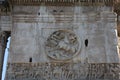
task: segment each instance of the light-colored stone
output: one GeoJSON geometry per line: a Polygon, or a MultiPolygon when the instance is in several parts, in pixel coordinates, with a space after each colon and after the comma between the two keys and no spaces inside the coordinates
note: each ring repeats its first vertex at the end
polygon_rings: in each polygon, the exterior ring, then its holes
{"type": "MultiPolygon", "coordinates": [[[[13,14],[13,19],[12,36],[11,47],[10,51],[9,62],[29,62],[29,58],[32,57],[34,63],[35,62],[49,62],[50,60],[47,54],[45,46],[46,41],[51,34],[56,31],[61,30],[67,30],[71,31],[75,34],[79,40],[79,43],[81,43],[81,47],[78,52],[79,52],[72,60],[76,62],[77,61],[85,62],[86,57],[90,63],[107,63],[111,62],[115,63],[119,62],[119,59],[117,49],[117,36],[115,30],[117,25],[116,24],[116,14],[110,11],[112,9],[108,7],[101,7],[91,8],[90,12],[85,12],[88,11],[89,7],[79,7],[81,6],[73,7],[66,6],[64,8],[60,6],[59,7],[55,6],[26,6],[14,6],[13,10],[14,16],[13,14]],[[85,46],[85,40],[88,39],[88,47],[85,46]],[[20,56],[17,59],[16,56],[20,56]],[[40,15],[37,14],[40,13],[40,15]]],[[[64,53],[59,53],[62,54],[64,53]]]]}
{"type": "Polygon", "coordinates": [[[8,61],[7,75],[6,80],[29,80],[33,79],[38,80],[89,80],[101,80],[106,79],[117,80],[120,66],[119,65],[120,60],[119,62],[120,57],[117,48],[117,33],[116,29],[117,15],[113,12],[112,11],[112,7],[102,6],[93,7],[93,6],[57,6],[44,6],[46,5],[38,6],[25,6],[13,5],[12,16],[9,17],[4,15],[1,21],[1,29],[4,31],[11,31],[11,40],[9,56],[8,61]],[[115,73],[111,70],[116,70],[116,72],[115,73]],[[7,24],[5,23],[3,22],[7,22],[7,24]],[[11,21],[10,23],[8,22],[11,21]],[[101,63],[106,63],[104,64],[101,63]]]}
{"type": "Polygon", "coordinates": [[[1,31],[11,31],[12,23],[12,21],[11,16],[0,16],[0,27],[1,31]]]}

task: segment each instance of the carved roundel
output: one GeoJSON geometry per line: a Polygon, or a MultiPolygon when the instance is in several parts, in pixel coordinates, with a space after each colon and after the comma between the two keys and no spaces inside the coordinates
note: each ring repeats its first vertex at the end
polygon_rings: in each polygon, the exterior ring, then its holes
{"type": "Polygon", "coordinates": [[[54,59],[59,60],[65,60],[73,58],[77,53],[78,55],[78,52],[80,48],[80,43],[77,36],[76,35],[73,31],[67,30],[56,30],[58,31],[54,31],[47,39],[45,45],[45,49],[48,56],[54,59]]]}

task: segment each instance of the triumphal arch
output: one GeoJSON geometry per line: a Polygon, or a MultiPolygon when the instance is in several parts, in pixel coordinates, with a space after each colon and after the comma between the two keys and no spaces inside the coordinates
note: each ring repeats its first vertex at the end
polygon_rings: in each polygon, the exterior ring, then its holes
{"type": "Polygon", "coordinates": [[[3,58],[5,50],[8,36],[11,36],[11,40],[10,44],[8,60],[6,76],[5,80],[120,80],[120,60],[119,62],[120,56],[118,47],[117,30],[117,22],[119,22],[118,16],[119,8],[117,1],[119,2],[119,0],[2,0],[0,3],[0,10],[1,8],[0,17],[0,67],[2,71],[3,58]]]}

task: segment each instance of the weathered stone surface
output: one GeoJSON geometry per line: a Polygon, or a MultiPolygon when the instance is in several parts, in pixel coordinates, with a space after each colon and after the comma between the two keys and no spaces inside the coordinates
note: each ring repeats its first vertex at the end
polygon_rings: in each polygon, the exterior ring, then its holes
{"type": "Polygon", "coordinates": [[[11,16],[0,16],[0,24],[1,28],[0,26],[1,30],[2,31],[11,31],[12,23],[12,21],[11,16]]]}
{"type": "Polygon", "coordinates": [[[38,6],[19,6],[15,5],[17,6],[13,6],[13,11],[12,20],[13,20],[11,36],[11,43],[9,56],[8,63],[7,75],[6,80],[119,80],[120,66],[119,61],[120,57],[118,52],[117,51],[117,43],[116,26],[117,28],[116,21],[117,15],[113,12],[112,11],[112,7],[108,7],[104,6],[104,7],[99,6],[95,7],[79,6],[44,6],[46,5],[38,6]],[[102,63],[106,63],[107,64],[102,64],[102,63]]]}
{"type": "MultiPolygon", "coordinates": [[[[62,6],[40,6],[42,7],[36,6],[14,6],[13,12],[14,12],[13,18],[12,37],[10,53],[9,62],[29,62],[29,58],[32,57],[34,63],[35,62],[48,62],[51,60],[47,54],[45,46],[45,44],[48,38],[55,32],[61,30],[69,31],[76,35],[79,43],[80,43],[81,48],[76,48],[76,51],[79,53],[75,57],[71,59],[75,62],[80,60],[82,63],[87,58],[89,63],[102,63],[111,62],[115,63],[120,61],[119,60],[117,49],[117,36],[115,31],[116,21],[116,14],[110,11],[112,7],[105,7],[91,8],[91,12],[85,12],[90,9],[88,8],[90,7],[82,7],[78,6],[72,7],[67,6],[63,8],[62,6]],[[88,40],[88,46],[85,46],[85,40],[88,40]],[[19,55],[18,59],[15,57],[19,55]],[[97,12],[100,10],[102,12],[97,12]]],[[[68,48],[69,52],[70,46],[68,47],[64,45],[65,49],[61,51],[63,51],[68,48]]],[[[56,49],[59,45],[56,43],[56,49]]],[[[61,52],[58,54],[62,54],[65,52],[61,52]]],[[[67,32],[64,32],[65,36],[67,32]]],[[[58,48],[61,49],[63,48],[58,48]]]]}
{"type": "Polygon", "coordinates": [[[109,64],[101,63],[91,63],[93,64],[87,63],[79,63],[59,62],[55,62],[53,63],[8,63],[8,68],[7,72],[8,74],[6,78],[6,80],[119,80],[120,74],[120,64],[116,63],[107,63],[109,64]]]}

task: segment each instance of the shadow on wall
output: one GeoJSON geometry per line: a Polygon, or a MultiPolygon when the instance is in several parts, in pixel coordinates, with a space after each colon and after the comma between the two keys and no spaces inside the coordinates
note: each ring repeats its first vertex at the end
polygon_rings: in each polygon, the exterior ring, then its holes
{"type": "Polygon", "coordinates": [[[118,36],[120,37],[120,15],[118,18],[118,24],[117,28],[118,32],[118,36]]]}

